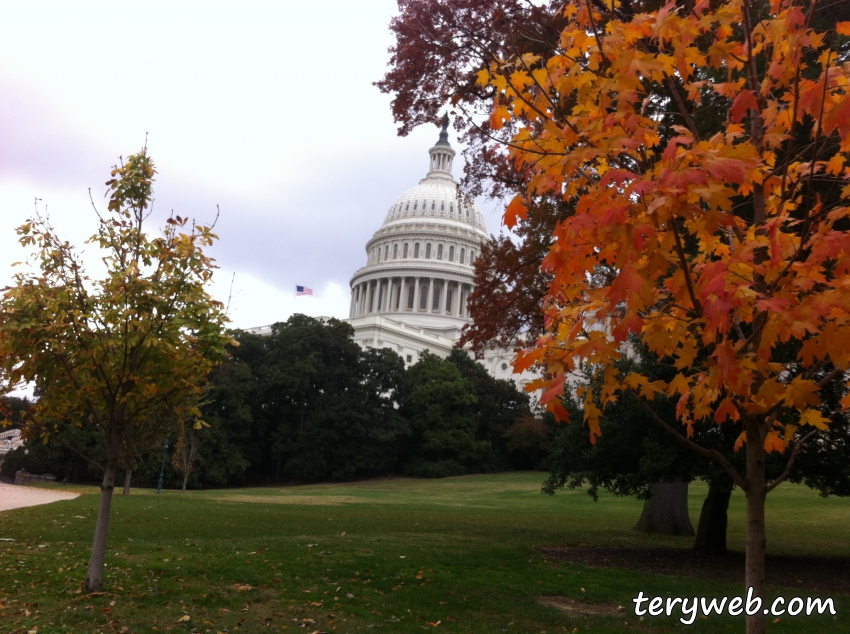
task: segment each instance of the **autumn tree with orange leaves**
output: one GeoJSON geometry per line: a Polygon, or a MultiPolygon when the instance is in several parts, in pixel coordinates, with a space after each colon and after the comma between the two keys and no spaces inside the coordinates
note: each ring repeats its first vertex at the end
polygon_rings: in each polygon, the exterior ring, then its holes
{"type": "MultiPolygon", "coordinates": [[[[525,193],[509,204],[504,221],[511,227],[536,197],[554,193],[576,203],[576,213],[558,224],[542,268],[554,276],[544,303],[546,334],[517,358],[516,371],[541,363],[548,375],[533,387],[546,389],[542,402],[562,420],[568,417],[560,399],[571,374],[584,364],[594,369],[594,382],[579,390],[590,435],[596,437],[603,408],[626,392],[638,397],[657,422],[683,444],[721,464],[745,493],[747,502],[746,583],[757,597],[765,597],[765,495],[786,479],[801,447],[829,427],[832,414],[821,400],[820,389],[837,380],[846,392],[840,406],[850,408],[846,382],[850,359],[850,170],[845,166],[850,148],[850,21],[822,31],[812,27],[817,2],[750,0],[674,2],[640,13],[626,1],[568,0],[562,12],[568,20],[555,53],[545,59],[531,53],[498,62],[479,72],[479,84],[496,89],[489,126],[518,125],[509,152],[525,179],[525,193]],[[746,470],[736,470],[721,453],[691,440],[692,425],[707,421],[741,428],[735,447],[746,452],[746,470]],[[650,380],[640,373],[620,374],[616,364],[625,355],[634,354],[633,336],[675,372],[670,380],[650,380]],[[726,111],[723,131],[702,137],[692,115],[707,101],[726,111]],[[787,455],[785,472],[768,482],[764,466],[768,451],[787,455]],[[655,397],[676,399],[676,421],[659,418],[649,404],[655,397]],[[604,269],[615,271],[612,282],[600,285],[594,273],[604,269]],[[679,122],[670,129],[660,111],[672,111],[679,122]]],[[[748,633],[765,631],[762,613],[747,616],[748,633]]]]}

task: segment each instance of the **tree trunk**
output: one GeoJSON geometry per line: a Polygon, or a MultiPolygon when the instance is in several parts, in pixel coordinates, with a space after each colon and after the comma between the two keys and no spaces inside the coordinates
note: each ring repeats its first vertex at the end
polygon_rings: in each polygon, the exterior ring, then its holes
{"type": "Polygon", "coordinates": [[[130,495],[131,482],[132,474],[133,470],[129,468],[125,471],[125,478],[124,482],[123,495],[130,495]]]}
{"type": "Polygon", "coordinates": [[[727,540],[728,508],[733,488],[731,477],[723,480],[710,482],[709,491],[701,510],[693,551],[698,554],[712,556],[723,555],[727,554],[727,540]]]}
{"type": "Polygon", "coordinates": [[[746,492],[747,512],[746,555],[746,587],[752,590],[752,595],[762,600],[762,607],[752,615],[747,615],[746,634],[764,634],[766,625],[764,611],[765,591],[765,564],[766,542],[765,511],[766,492],[765,457],[763,442],[757,424],[751,423],[746,426],[747,436],[746,448],[747,452],[747,482],[748,488],[746,492]]]}
{"type": "Polygon", "coordinates": [[[646,500],[641,517],[634,529],[641,532],[654,532],[671,535],[694,535],[694,530],[689,517],[687,501],[688,495],[688,482],[662,482],[651,485],[651,497],[646,500]]]}
{"type": "Polygon", "coordinates": [[[182,491],[184,492],[186,491],[187,483],[189,477],[189,473],[188,469],[184,471],[184,473],[182,485],[182,491]]]}
{"type": "Polygon", "coordinates": [[[117,468],[118,456],[120,449],[120,440],[112,451],[106,466],[101,487],[101,495],[87,579],[84,587],[87,592],[98,592],[102,590],[103,582],[103,572],[105,560],[112,496],[114,492],[117,468]]]}

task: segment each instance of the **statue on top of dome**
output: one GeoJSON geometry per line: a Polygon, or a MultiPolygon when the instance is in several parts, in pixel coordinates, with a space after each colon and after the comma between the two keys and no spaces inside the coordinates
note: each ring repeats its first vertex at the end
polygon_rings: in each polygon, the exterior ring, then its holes
{"type": "Polygon", "coordinates": [[[445,113],[441,121],[441,130],[438,141],[436,145],[450,146],[448,139],[448,128],[450,121],[448,113],[445,113]]]}

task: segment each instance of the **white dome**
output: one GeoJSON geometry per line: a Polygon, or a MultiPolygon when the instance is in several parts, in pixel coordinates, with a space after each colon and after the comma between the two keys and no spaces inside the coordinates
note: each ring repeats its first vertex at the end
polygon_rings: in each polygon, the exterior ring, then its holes
{"type": "Polygon", "coordinates": [[[486,237],[487,231],[484,217],[477,205],[471,198],[458,194],[456,183],[447,179],[430,177],[423,180],[416,186],[408,190],[397,199],[390,208],[384,221],[384,226],[398,220],[417,219],[433,219],[438,218],[463,222],[483,231],[486,237]]]}
{"type": "Polygon", "coordinates": [[[455,152],[448,143],[447,120],[445,118],[439,141],[429,150],[430,168],[425,178],[398,198],[389,209],[381,227],[366,244],[367,264],[356,271],[351,280],[352,295],[350,316],[356,328],[370,320],[384,318],[454,340],[460,336],[462,329],[470,320],[467,305],[468,298],[474,287],[474,263],[488,237],[483,215],[473,200],[459,193],[451,172],[455,152]]]}

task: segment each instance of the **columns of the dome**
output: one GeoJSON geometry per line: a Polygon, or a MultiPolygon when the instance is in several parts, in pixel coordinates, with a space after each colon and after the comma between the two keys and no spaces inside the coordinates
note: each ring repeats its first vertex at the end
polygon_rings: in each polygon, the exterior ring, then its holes
{"type": "Polygon", "coordinates": [[[356,287],[355,287],[351,289],[351,298],[350,305],[349,318],[353,318],[355,316],[354,313],[356,293],[356,287]]]}
{"type": "Polygon", "coordinates": [[[466,304],[467,300],[467,293],[466,284],[462,284],[460,291],[460,296],[459,317],[466,317],[467,308],[466,304]]]}
{"type": "Polygon", "coordinates": [[[432,305],[433,301],[433,296],[434,278],[430,276],[429,280],[428,291],[426,298],[426,307],[425,309],[428,314],[434,310],[432,305]]]}
{"type": "Polygon", "coordinates": [[[443,280],[441,288],[440,303],[438,313],[441,315],[446,315],[446,300],[447,294],[448,280],[443,280]]]}
{"type": "Polygon", "coordinates": [[[420,296],[420,292],[421,276],[416,276],[415,281],[413,303],[413,312],[419,312],[420,296]]]}
{"type": "Polygon", "coordinates": [[[407,311],[410,284],[408,276],[402,276],[402,285],[400,289],[399,307],[399,311],[403,312],[407,311]]]}
{"type": "Polygon", "coordinates": [[[379,310],[381,312],[385,312],[388,304],[387,300],[388,292],[388,279],[383,277],[380,281],[381,289],[381,304],[379,310]]]}

